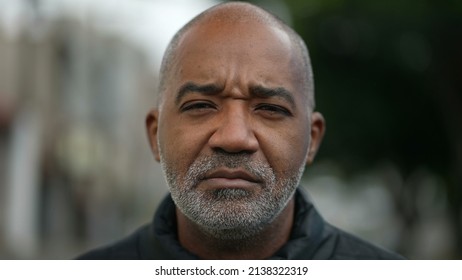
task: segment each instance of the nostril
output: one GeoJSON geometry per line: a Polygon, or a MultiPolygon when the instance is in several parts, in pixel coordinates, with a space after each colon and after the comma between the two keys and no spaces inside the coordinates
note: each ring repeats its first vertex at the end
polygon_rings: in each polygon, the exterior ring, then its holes
{"type": "Polygon", "coordinates": [[[210,137],[209,142],[210,148],[220,150],[230,153],[238,153],[243,152],[250,153],[255,152],[258,148],[258,142],[253,133],[253,132],[248,130],[244,131],[237,131],[233,132],[222,129],[218,131],[210,137]]]}
{"type": "Polygon", "coordinates": [[[259,145],[254,133],[254,130],[248,116],[245,115],[245,112],[240,112],[244,109],[235,106],[231,108],[227,114],[223,114],[219,122],[217,122],[217,127],[208,140],[209,146],[213,149],[219,149],[231,153],[237,153],[241,152],[252,153],[258,150],[259,145]]]}

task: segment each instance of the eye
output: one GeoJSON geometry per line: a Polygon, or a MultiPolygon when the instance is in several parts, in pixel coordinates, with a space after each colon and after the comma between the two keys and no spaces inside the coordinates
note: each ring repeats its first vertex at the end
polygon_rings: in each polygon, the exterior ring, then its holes
{"type": "Polygon", "coordinates": [[[261,104],[256,107],[256,110],[262,111],[265,114],[272,117],[281,116],[293,116],[293,115],[290,110],[287,109],[279,105],[271,104],[261,104]]]}
{"type": "Polygon", "coordinates": [[[210,109],[215,109],[216,107],[213,103],[204,101],[193,101],[191,102],[187,102],[180,107],[180,111],[183,112],[198,112],[198,113],[206,111],[210,109]]]}

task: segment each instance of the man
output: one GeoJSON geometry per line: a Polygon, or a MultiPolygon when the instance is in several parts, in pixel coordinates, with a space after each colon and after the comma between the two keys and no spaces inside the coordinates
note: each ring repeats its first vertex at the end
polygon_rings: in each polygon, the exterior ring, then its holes
{"type": "Polygon", "coordinates": [[[392,259],[400,256],[385,251],[339,230],[323,221],[307,197],[298,187],[305,165],[311,164],[323,138],[325,124],[322,115],[315,111],[313,81],[309,57],[305,44],[295,32],[274,16],[259,8],[245,3],[226,3],[211,8],[195,18],[177,33],[168,47],[161,66],[158,106],[147,115],[146,124],[150,144],[156,160],[161,163],[170,191],[158,209],[152,223],[141,228],[131,236],[115,244],[84,254],[81,259],[392,259]]]}

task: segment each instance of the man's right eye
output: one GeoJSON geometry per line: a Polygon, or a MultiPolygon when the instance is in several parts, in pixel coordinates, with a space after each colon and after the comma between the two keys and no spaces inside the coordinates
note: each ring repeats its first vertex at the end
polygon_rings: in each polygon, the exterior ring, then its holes
{"type": "Polygon", "coordinates": [[[193,111],[197,111],[199,112],[211,109],[214,109],[216,106],[213,104],[209,102],[188,102],[181,106],[180,109],[181,112],[193,111]]]}

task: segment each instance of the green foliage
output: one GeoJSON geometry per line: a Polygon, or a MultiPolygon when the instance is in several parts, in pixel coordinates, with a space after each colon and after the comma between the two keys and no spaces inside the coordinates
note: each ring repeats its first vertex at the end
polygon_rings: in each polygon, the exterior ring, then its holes
{"type": "MultiPolygon", "coordinates": [[[[309,48],[315,76],[317,108],[324,116],[327,122],[327,131],[317,160],[328,159],[335,162],[349,175],[358,174],[381,162],[391,162],[399,171],[403,181],[412,181],[413,175],[422,168],[444,179],[444,183],[440,187],[449,201],[447,212],[451,220],[456,240],[454,252],[456,259],[462,255],[462,147],[462,1],[410,0],[367,1],[325,0],[286,0],[286,4],[290,12],[294,29],[303,37],[309,48]]],[[[412,232],[419,216],[415,205],[420,186],[409,183],[394,188],[395,206],[408,230],[412,232]]],[[[404,249],[407,242],[403,236],[402,245],[404,249]]],[[[267,1],[259,1],[264,8],[267,1]]]]}
{"type": "Polygon", "coordinates": [[[440,173],[447,173],[454,160],[451,153],[453,139],[443,112],[445,104],[442,84],[457,91],[459,85],[454,74],[454,80],[448,78],[446,73],[452,62],[450,56],[460,56],[462,47],[457,31],[462,26],[460,1],[355,1],[333,0],[315,1],[289,0],[286,3],[292,14],[294,27],[304,38],[310,50],[315,75],[318,110],[325,115],[327,122],[327,133],[319,157],[334,159],[353,171],[361,169],[377,161],[392,160],[406,174],[422,165],[440,173]]]}

